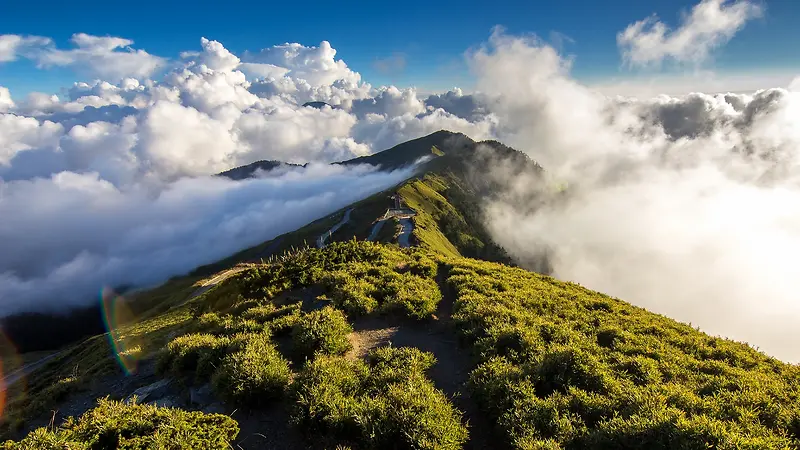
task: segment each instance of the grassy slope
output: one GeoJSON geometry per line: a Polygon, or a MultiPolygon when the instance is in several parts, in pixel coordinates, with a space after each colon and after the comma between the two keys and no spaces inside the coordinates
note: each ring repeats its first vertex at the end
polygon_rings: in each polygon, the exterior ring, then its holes
{"type": "MultiPolygon", "coordinates": [[[[427,166],[431,174],[377,194],[352,205],[351,222],[343,227],[329,241],[364,240],[369,234],[375,219],[382,215],[391,203],[388,197],[398,190],[409,205],[418,210],[413,240],[421,246],[449,256],[463,255],[481,256],[480,249],[487,246],[488,239],[475,216],[463,215],[459,211],[476,211],[475,194],[464,188],[465,180],[464,158],[468,159],[474,150],[475,143],[465,136],[443,131],[399,145],[386,151],[345,163],[368,163],[390,168],[400,167],[424,156],[437,155],[427,166]]],[[[197,287],[198,281],[241,263],[254,263],[313,245],[318,236],[340,220],[344,213],[344,209],[291,232],[237,253],[216,263],[200,267],[187,276],[174,278],[160,287],[131,295],[127,303],[131,310],[127,315],[136,321],[125,328],[130,339],[144,342],[137,350],[136,358],[148,358],[165,344],[166,337],[180,330],[191,320],[186,306],[180,306],[197,287]]],[[[27,395],[10,394],[5,413],[6,424],[14,425],[39,414],[62,399],[68,392],[83,390],[93,377],[120,371],[111,357],[116,352],[105,335],[88,339],[70,348],[28,377],[27,395]]],[[[378,236],[377,242],[394,242],[399,228],[396,222],[388,221],[378,236]]],[[[492,255],[486,254],[486,259],[505,260],[501,250],[492,255]]]]}
{"type": "Polygon", "coordinates": [[[483,362],[471,375],[471,386],[485,411],[513,448],[797,448],[800,442],[800,370],[736,342],[710,336],[681,323],[573,284],[509,267],[476,260],[452,259],[448,283],[457,296],[454,316],[467,341],[475,348],[483,362]]]}
{"type": "Polygon", "coordinates": [[[457,176],[451,173],[441,174],[429,173],[422,177],[411,181],[402,186],[399,191],[405,202],[418,212],[414,218],[415,226],[413,234],[420,246],[449,256],[467,256],[496,261],[511,262],[502,248],[494,244],[482,224],[482,220],[477,212],[478,207],[477,198],[464,190],[457,176]],[[477,211],[472,216],[463,212],[469,210],[477,211]]]}
{"type": "MultiPolygon", "coordinates": [[[[120,338],[136,344],[147,343],[138,353],[143,357],[168,347],[175,356],[223,345],[223,352],[201,353],[201,362],[226,374],[218,395],[268,403],[285,399],[299,423],[331,442],[360,446],[392,441],[395,432],[414,440],[400,446],[422,445],[425,435],[450,448],[459,448],[466,434],[452,405],[421,372],[410,376],[403,358],[430,358],[423,355],[382,355],[404,363],[388,370],[400,385],[414,384],[422,397],[410,398],[369,378],[377,366],[355,365],[339,355],[347,347],[323,345],[317,366],[283,362],[296,358],[291,347],[274,347],[270,336],[280,336],[296,328],[305,349],[309,342],[341,342],[343,324],[313,318],[319,308],[280,294],[307,286],[319,286],[331,300],[317,300],[347,313],[349,322],[362,314],[383,315],[401,325],[405,316],[429,322],[438,302],[451,295],[454,323],[452,329],[476,356],[478,365],[471,371],[470,391],[506,446],[514,448],[706,448],[793,448],[800,445],[800,370],[738,343],[709,336],[691,327],[588,289],[497,263],[363,242],[336,243],[323,250],[309,249],[250,270],[189,302],[175,301],[166,312],[121,328],[120,338]],[[384,429],[361,429],[347,418],[367,414],[384,429]],[[442,295],[438,294],[435,279],[442,274],[442,295]],[[249,358],[268,358],[262,363],[248,364],[249,358]],[[402,428],[425,423],[426,430],[402,428]],[[394,417],[394,411],[405,411],[406,417],[394,417]],[[319,425],[336,422],[334,429],[319,425]],[[309,331],[320,338],[307,339],[309,331]],[[177,338],[167,347],[168,336],[177,338]]],[[[96,355],[108,352],[101,337],[75,348],[59,365],[96,360],[92,374],[114,369],[96,355]]],[[[168,376],[216,377],[209,371],[168,360],[168,376]]],[[[55,376],[51,390],[68,388],[55,376]]]]}
{"type": "Polygon", "coordinates": [[[166,283],[154,289],[132,294],[114,315],[119,321],[111,327],[116,331],[117,342],[128,342],[115,349],[108,334],[95,336],[64,349],[40,368],[25,377],[24,382],[16,383],[7,392],[5,408],[2,412],[2,427],[5,433],[23,426],[26,421],[45,413],[71,393],[83,391],[99,377],[116,374],[122,375],[122,369],[117,363],[116,355],[118,350],[128,351],[130,362],[151,357],[169,341],[168,336],[186,326],[191,317],[184,303],[198,287],[198,278],[184,277],[166,283]]]}

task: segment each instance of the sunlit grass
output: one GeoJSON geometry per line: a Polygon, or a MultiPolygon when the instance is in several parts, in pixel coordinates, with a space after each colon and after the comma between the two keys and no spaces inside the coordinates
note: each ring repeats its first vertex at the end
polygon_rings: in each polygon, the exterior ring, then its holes
{"type": "MultiPolygon", "coordinates": [[[[798,448],[800,442],[800,369],[764,355],[746,345],[703,334],[692,327],[573,284],[499,264],[444,255],[425,249],[406,249],[373,243],[349,241],[318,249],[300,249],[269,264],[253,265],[190,301],[187,296],[196,286],[181,285],[161,312],[118,328],[118,337],[138,343],[124,350],[141,358],[157,357],[160,374],[191,384],[211,382],[217,395],[231,404],[260,409],[278,401],[288,402],[294,422],[317,437],[355,448],[460,448],[469,436],[460,413],[426,375],[435,359],[421,350],[385,348],[371,352],[365,361],[342,356],[350,347],[351,322],[364,315],[406,325],[430,319],[443,299],[437,276],[454,292],[453,327],[479,360],[469,377],[469,392],[506,445],[515,448],[798,448]]],[[[89,378],[119,372],[106,336],[97,336],[69,349],[31,377],[30,396],[10,400],[8,425],[39,415],[83,386],[89,378]]],[[[78,439],[72,431],[44,431],[28,439],[78,439]]],[[[172,414],[141,410],[142,414],[172,414]]]]}

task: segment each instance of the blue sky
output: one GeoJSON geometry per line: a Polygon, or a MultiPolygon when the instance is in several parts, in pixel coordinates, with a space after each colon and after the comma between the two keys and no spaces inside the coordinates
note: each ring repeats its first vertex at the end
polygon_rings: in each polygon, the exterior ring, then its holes
{"type": "MultiPolygon", "coordinates": [[[[503,25],[511,34],[534,33],[549,41],[555,32],[567,36],[562,45],[563,52],[574,56],[573,74],[579,79],[590,82],[641,76],[642,72],[623,68],[615,36],[631,23],[654,14],[671,27],[678,24],[681,11],[689,11],[696,2],[681,0],[591,0],[483,2],[473,1],[452,1],[426,2],[416,0],[401,2],[338,3],[309,1],[301,3],[279,2],[244,2],[140,3],[112,2],[76,4],[62,1],[6,2],[0,20],[0,34],[27,34],[51,37],[59,47],[70,48],[69,37],[76,32],[124,37],[135,41],[134,47],[159,56],[174,58],[182,51],[198,49],[201,35],[219,41],[236,54],[287,42],[316,45],[323,40],[329,40],[341,59],[373,85],[392,84],[436,90],[469,85],[469,75],[463,57],[464,51],[487,40],[494,25],[503,25]],[[376,61],[399,56],[405,61],[405,68],[387,73],[376,68],[376,61]]],[[[724,46],[713,53],[713,60],[705,64],[719,73],[769,73],[779,71],[800,71],[796,50],[800,40],[800,27],[795,26],[800,14],[800,3],[793,0],[765,1],[765,16],[751,21],[724,46]]],[[[20,60],[0,65],[0,85],[10,88],[15,98],[34,90],[52,92],[81,78],[67,69],[37,70],[30,61],[20,60]]]]}

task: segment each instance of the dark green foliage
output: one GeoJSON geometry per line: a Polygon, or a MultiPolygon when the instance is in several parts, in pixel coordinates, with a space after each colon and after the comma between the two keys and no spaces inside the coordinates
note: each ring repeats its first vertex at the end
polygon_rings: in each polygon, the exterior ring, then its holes
{"type": "Polygon", "coordinates": [[[797,448],[800,444],[800,378],[797,367],[785,365],[742,344],[708,336],[690,327],[572,284],[497,264],[453,258],[448,282],[457,293],[454,317],[465,338],[474,344],[483,361],[471,374],[470,385],[476,399],[513,448],[634,448],[638,449],[765,448],[797,448]]]}
{"type": "Polygon", "coordinates": [[[311,358],[316,352],[326,355],[342,355],[352,348],[347,335],[352,332],[352,328],[348,322],[345,314],[341,311],[328,306],[319,310],[313,311],[301,317],[293,327],[292,335],[293,349],[297,357],[301,359],[311,358]]]}
{"type": "Polygon", "coordinates": [[[340,269],[327,274],[322,280],[328,290],[334,305],[354,316],[365,315],[375,312],[391,314],[418,319],[430,318],[435,311],[442,297],[434,278],[438,267],[435,261],[416,253],[410,258],[398,252],[395,258],[388,258],[384,265],[375,264],[355,263],[343,265],[340,269]]]}
{"type": "Polygon", "coordinates": [[[375,263],[385,262],[386,257],[398,257],[387,252],[378,244],[367,242],[335,242],[324,249],[308,248],[282,259],[280,263],[269,264],[250,269],[242,273],[238,278],[242,295],[246,298],[272,298],[277,294],[289,289],[311,285],[320,281],[322,276],[328,272],[337,268],[344,264],[356,262],[375,263]]]}
{"type": "Polygon", "coordinates": [[[54,449],[85,450],[94,449],[210,449],[229,448],[230,443],[237,435],[239,431],[237,423],[229,417],[217,414],[206,414],[170,408],[160,408],[152,406],[128,404],[101,399],[96,407],[84,414],[77,420],[71,418],[58,428],[40,428],[32,432],[20,442],[6,442],[2,447],[9,450],[54,449]]]}
{"type": "Polygon", "coordinates": [[[573,347],[561,347],[553,346],[545,352],[541,359],[530,372],[535,384],[536,389],[543,397],[557,391],[564,393],[568,388],[573,387],[587,391],[606,393],[610,382],[608,371],[592,354],[573,347]]]}
{"type": "Polygon", "coordinates": [[[378,292],[378,288],[370,279],[359,277],[358,274],[354,275],[352,270],[345,270],[343,269],[327,274],[323,281],[326,286],[335,305],[353,316],[366,315],[372,313],[378,306],[378,300],[375,298],[378,292]]]}
{"type": "MultiPolygon", "coordinates": [[[[373,350],[364,361],[338,357],[349,348],[347,315],[384,314],[389,322],[398,316],[422,319],[432,316],[442,298],[437,279],[455,296],[452,319],[464,343],[471,346],[480,364],[470,373],[470,393],[505,442],[496,443],[522,449],[638,448],[719,449],[800,448],[800,368],[781,363],[745,345],[706,335],[691,327],[575,285],[503,265],[362,242],[342,242],[324,248],[302,250],[271,263],[255,267],[195,299],[161,320],[183,334],[165,345],[168,332],[159,331],[160,370],[178,377],[212,378],[217,393],[230,402],[260,407],[282,396],[290,384],[292,420],[334,448],[337,443],[355,448],[461,448],[468,436],[459,413],[424,374],[436,362],[431,354],[408,348],[373,350]],[[279,335],[291,331],[294,354],[308,360],[297,375],[280,351],[289,352],[288,342],[279,335]]],[[[36,385],[36,398],[25,411],[45,411],[83,383],[61,374],[36,385]]],[[[90,437],[64,429],[32,433],[24,448],[85,448],[90,437]]],[[[81,360],[99,366],[109,352],[105,345],[80,348],[81,360]]],[[[147,322],[140,330],[165,330],[159,322],[147,322]]],[[[15,421],[22,416],[18,398],[12,400],[15,421]]],[[[109,426],[112,434],[123,425],[109,426]]],[[[138,434],[124,431],[126,439],[138,434]]]]}
{"type": "Polygon", "coordinates": [[[313,431],[337,442],[351,445],[358,448],[376,448],[458,449],[467,440],[467,430],[460,421],[460,413],[454,409],[443,393],[437,390],[425,376],[425,371],[436,362],[432,355],[412,348],[383,348],[370,353],[366,362],[349,360],[339,357],[319,357],[309,363],[299,375],[294,386],[295,403],[292,416],[294,422],[304,430],[313,431]]]}
{"type": "Polygon", "coordinates": [[[291,379],[291,372],[288,361],[284,359],[276,349],[267,333],[261,333],[248,338],[242,350],[226,356],[213,377],[213,385],[217,393],[222,397],[237,404],[262,405],[282,396],[291,379]]]}
{"type": "Polygon", "coordinates": [[[381,306],[381,310],[388,313],[397,313],[402,316],[418,319],[430,318],[436,310],[442,296],[435,281],[430,278],[425,278],[409,273],[405,273],[400,276],[386,283],[383,289],[385,300],[381,306]]]}
{"type": "Polygon", "coordinates": [[[411,260],[408,262],[407,267],[410,272],[421,277],[432,279],[436,277],[438,269],[438,265],[435,259],[430,256],[430,255],[418,250],[414,250],[411,256],[411,260]]]}
{"type": "Polygon", "coordinates": [[[279,308],[265,324],[265,330],[268,330],[272,336],[277,336],[289,333],[302,314],[301,303],[298,302],[279,308]]]}
{"type": "Polygon", "coordinates": [[[436,173],[428,173],[422,179],[410,181],[399,189],[400,194],[410,207],[418,212],[414,218],[415,226],[413,233],[422,247],[449,256],[457,256],[462,255],[496,261],[511,262],[510,258],[503,249],[494,243],[483,225],[484,221],[480,209],[481,201],[488,192],[479,192],[468,186],[466,174],[460,171],[456,174],[450,168],[436,173]]]}
{"type": "Polygon", "coordinates": [[[195,373],[198,380],[207,379],[211,375],[222,359],[236,342],[232,338],[225,336],[221,337],[210,334],[200,334],[194,333],[178,337],[168,344],[164,352],[160,355],[157,366],[158,371],[162,373],[168,372],[176,376],[195,373]]]}

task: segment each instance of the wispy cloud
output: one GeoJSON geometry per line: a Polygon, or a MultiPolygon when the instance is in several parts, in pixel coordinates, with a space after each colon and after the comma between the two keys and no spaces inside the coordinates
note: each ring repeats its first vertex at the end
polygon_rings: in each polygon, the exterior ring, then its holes
{"type": "Polygon", "coordinates": [[[69,67],[92,76],[112,81],[118,81],[127,77],[146,78],[165,65],[166,59],[150,54],[143,50],[131,48],[133,41],[125,38],[106,36],[95,36],[77,32],[69,39],[75,48],[64,50],[56,47],[52,39],[38,36],[0,35],[0,63],[11,61],[23,57],[32,60],[41,68],[46,68],[58,66],[69,67]]]}
{"type": "Polygon", "coordinates": [[[749,20],[759,16],[763,13],[763,7],[749,0],[703,0],[693,7],[690,13],[682,18],[680,26],[673,31],[655,15],[633,23],[617,35],[617,42],[625,63],[632,67],[639,66],[659,65],[667,59],[680,63],[701,63],[708,58],[711,51],[729,41],[745,24],[749,20]]]}
{"type": "Polygon", "coordinates": [[[385,58],[378,58],[373,63],[373,68],[381,74],[390,75],[396,75],[402,73],[405,69],[407,64],[406,55],[403,53],[395,53],[385,58]]]}
{"type": "Polygon", "coordinates": [[[38,48],[49,44],[53,41],[49,38],[38,36],[26,36],[10,34],[0,35],[0,63],[14,61],[32,49],[38,48]]]}

